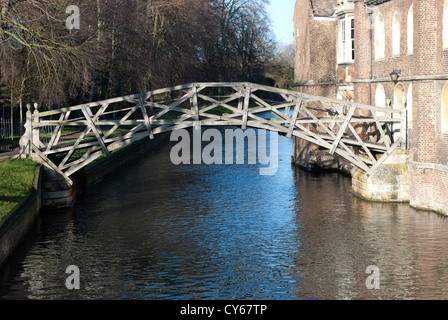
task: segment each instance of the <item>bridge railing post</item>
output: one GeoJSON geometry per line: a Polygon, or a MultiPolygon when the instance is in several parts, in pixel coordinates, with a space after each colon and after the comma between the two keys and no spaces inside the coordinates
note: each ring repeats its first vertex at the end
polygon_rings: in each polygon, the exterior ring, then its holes
{"type": "Polygon", "coordinates": [[[26,121],[24,125],[25,129],[25,131],[19,141],[20,150],[21,154],[21,158],[29,158],[31,157],[32,147],[32,120],[31,105],[27,103],[26,121]]]}
{"type": "MultiPolygon", "coordinates": [[[[36,127],[32,126],[32,143],[38,148],[40,148],[40,131],[39,127],[36,127]]],[[[32,117],[31,126],[33,122],[39,122],[39,118],[35,116],[38,114],[38,104],[36,103],[34,103],[34,111],[32,117]]]]}
{"type": "Polygon", "coordinates": [[[201,126],[199,114],[198,95],[198,85],[196,84],[194,84],[192,88],[192,91],[193,95],[191,99],[192,107],[194,114],[194,129],[196,130],[200,130],[201,128],[201,126]]]}
{"type": "Polygon", "coordinates": [[[400,126],[401,147],[402,150],[406,150],[407,148],[407,129],[408,131],[407,124],[407,110],[406,108],[402,108],[400,112],[401,119],[400,126]]]}

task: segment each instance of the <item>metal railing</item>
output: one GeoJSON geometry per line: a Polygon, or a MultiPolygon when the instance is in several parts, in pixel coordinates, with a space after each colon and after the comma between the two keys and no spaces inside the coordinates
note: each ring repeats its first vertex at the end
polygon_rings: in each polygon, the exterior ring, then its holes
{"type": "Polygon", "coordinates": [[[24,132],[24,123],[17,122],[11,121],[11,119],[0,118],[0,152],[8,152],[13,150],[19,147],[19,138],[24,132]]]}

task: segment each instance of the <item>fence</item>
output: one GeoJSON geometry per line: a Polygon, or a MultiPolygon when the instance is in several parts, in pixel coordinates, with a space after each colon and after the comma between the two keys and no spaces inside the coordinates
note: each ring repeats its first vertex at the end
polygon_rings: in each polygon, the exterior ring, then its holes
{"type": "MultiPolygon", "coordinates": [[[[13,122],[9,119],[0,118],[0,153],[13,151],[15,149],[19,148],[19,138],[23,135],[25,130],[24,123],[17,122],[13,122]]],[[[48,143],[51,137],[52,133],[53,127],[50,126],[46,126],[40,129],[40,140],[44,143],[48,143]]]]}
{"type": "Polygon", "coordinates": [[[9,119],[0,118],[0,152],[8,152],[13,150],[19,146],[19,141],[20,137],[24,132],[24,123],[13,122],[9,119]]]}

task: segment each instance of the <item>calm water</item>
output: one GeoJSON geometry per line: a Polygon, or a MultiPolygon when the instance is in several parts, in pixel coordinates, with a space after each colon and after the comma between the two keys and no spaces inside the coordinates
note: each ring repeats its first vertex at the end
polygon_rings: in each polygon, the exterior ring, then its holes
{"type": "Polygon", "coordinates": [[[204,165],[176,166],[171,164],[168,147],[121,170],[90,190],[90,197],[79,202],[74,209],[62,212],[44,212],[26,242],[0,274],[0,298],[5,299],[321,299],[448,299],[448,220],[436,214],[416,211],[405,205],[369,203],[351,196],[351,179],[338,174],[311,175],[291,166],[292,141],[279,137],[279,170],[274,176],[259,176],[259,165],[204,165]],[[66,269],[70,265],[79,266],[81,276],[81,289],[69,291],[65,286],[66,269]],[[376,265],[380,270],[380,290],[366,289],[366,267],[376,265]]]}

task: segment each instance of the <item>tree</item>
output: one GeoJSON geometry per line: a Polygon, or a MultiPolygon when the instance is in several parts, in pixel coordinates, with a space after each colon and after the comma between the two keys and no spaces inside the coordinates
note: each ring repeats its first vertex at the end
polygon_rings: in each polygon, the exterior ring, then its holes
{"type": "Polygon", "coordinates": [[[294,56],[295,55],[294,44],[290,44],[277,48],[274,59],[271,62],[268,67],[267,75],[274,80],[276,86],[287,89],[294,89],[294,67],[295,63],[294,56]]]}
{"type": "Polygon", "coordinates": [[[182,83],[200,81],[243,81],[266,82],[266,67],[273,59],[274,46],[264,5],[268,0],[54,0],[0,0],[1,10],[0,35],[0,96],[12,106],[24,101],[37,102],[47,107],[77,103],[150,90],[182,83]],[[65,23],[67,16],[66,9],[71,4],[80,8],[81,22],[79,29],[68,30],[65,23]]]}
{"type": "MultiPolygon", "coordinates": [[[[91,75],[95,69],[93,57],[97,56],[92,31],[89,27],[74,31],[65,27],[66,9],[74,1],[64,0],[57,1],[53,0],[38,1],[34,0],[2,0],[2,7],[0,37],[0,56],[1,84],[10,84],[11,91],[13,84],[18,89],[12,94],[10,103],[14,105],[13,96],[20,101],[25,97],[48,106],[65,102],[72,96],[81,90],[87,90],[91,75]]],[[[81,8],[87,8],[86,4],[80,5],[81,8]]],[[[89,21],[87,13],[84,21],[89,21]]]]}
{"type": "Polygon", "coordinates": [[[211,0],[212,16],[211,22],[217,27],[210,28],[211,32],[208,37],[207,49],[203,50],[209,54],[207,58],[208,64],[208,71],[212,74],[216,74],[216,81],[252,81],[261,79],[263,72],[260,66],[265,62],[270,60],[273,47],[273,42],[269,27],[267,15],[264,6],[269,1],[265,0],[211,0]]]}

